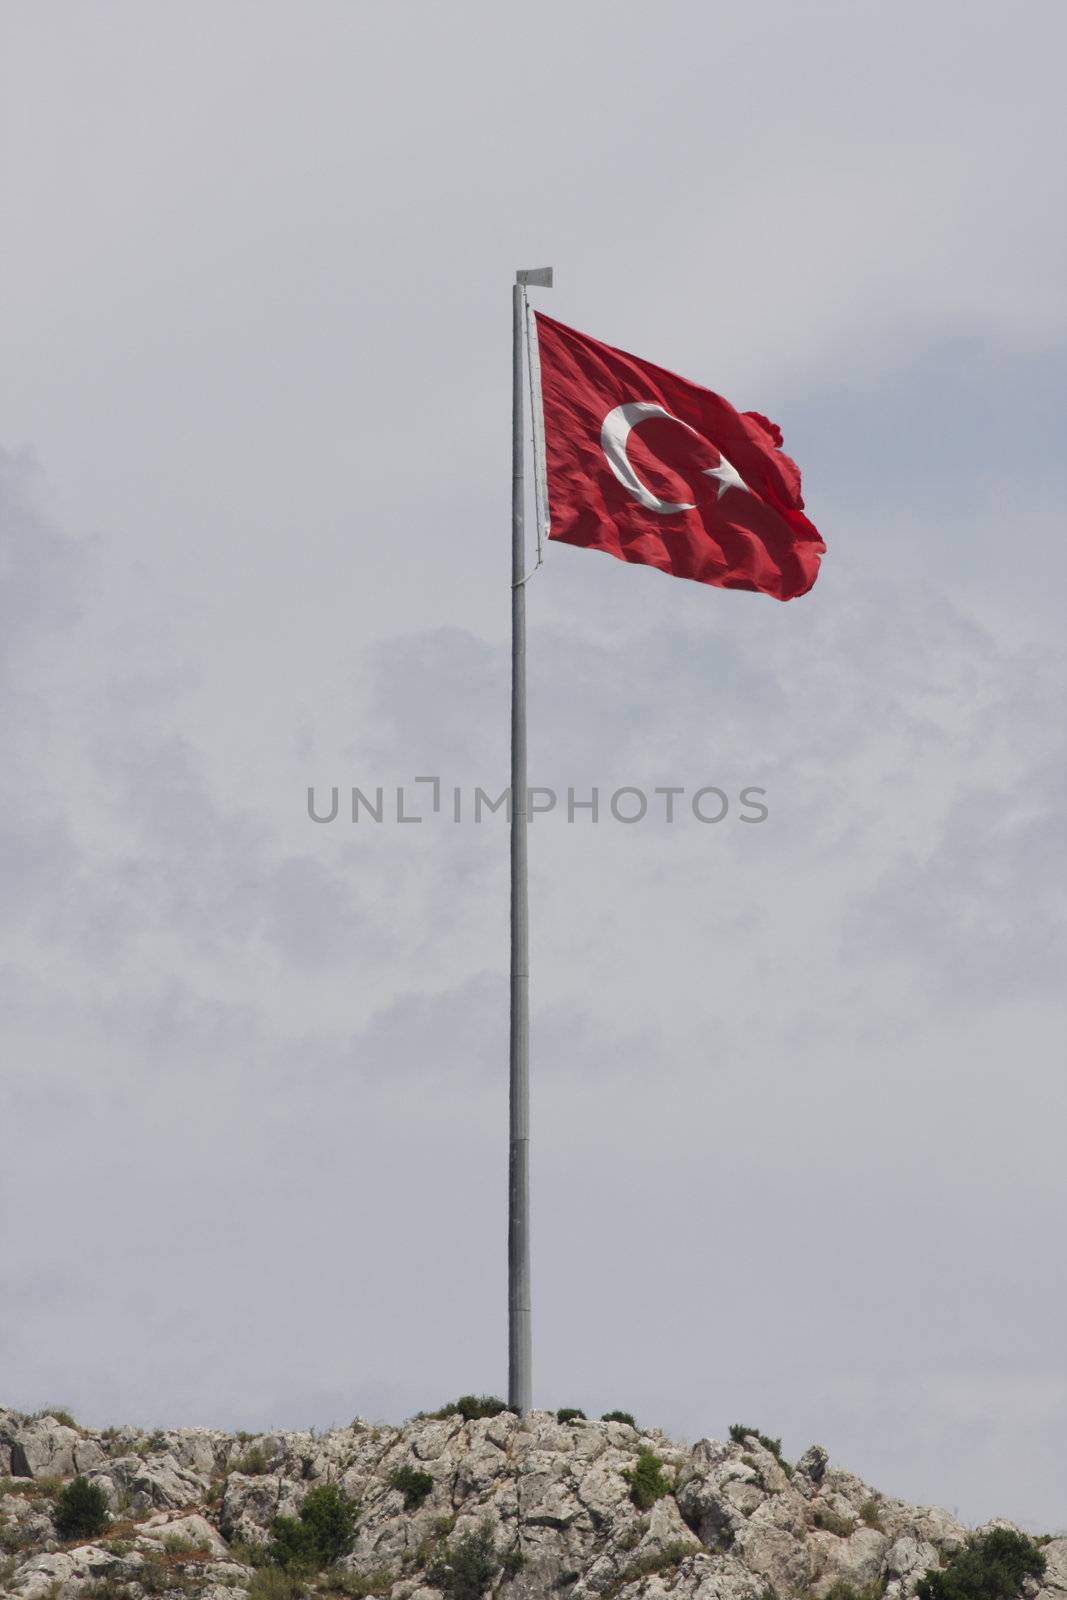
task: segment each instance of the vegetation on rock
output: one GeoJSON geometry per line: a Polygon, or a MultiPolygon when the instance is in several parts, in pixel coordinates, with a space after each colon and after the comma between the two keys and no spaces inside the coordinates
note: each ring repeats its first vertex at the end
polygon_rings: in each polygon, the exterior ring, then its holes
{"type": "Polygon", "coordinates": [[[1045,1558],[1033,1540],[1011,1529],[995,1528],[985,1533],[975,1535],[950,1556],[945,1567],[929,1569],[916,1588],[917,1600],[1014,1600],[1021,1592],[1026,1577],[1042,1578],[1046,1565],[1045,1558]]]}
{"type": "Polygon", "coordinates": [[[97,1484],[93,1484],[80,1474],[56,1496],[53,1518],[57,1533],[64,1539],[91,1538],[105,1530],[109,1521],[108,1503],[105,1491],[97,1484]]]}
{"type": "Polygon", "coordinates": [[[294,1572],[314,1571],[333,1564],[349,1552],[354,1541],[356,1522],[355,1506],[337,1484],[322,1484],[310,1490],[301,1505],[297,1517],[278,1516],[272,1524],[273,1541],[269,1552],[271,1561],[278,1566],[294,1572]]]}
{"type": "Polygon", "coordinates": [[[515,1412],[515,1408],[499,1397],[487,1395],[465,1395],[433,1412],[424,1414],[428,1419],[443,1420],[458,1414],[466,1421],[493,1417],[506,1412],[515,1412]]]}
{"type": "Polygon", "coordinates": [[[427,1581],[442,1591],[447,1600],[482,1600],[504,1564],[494,1544],[492,1524],[485,1522],[477,1531],[467,1534],[445,1549],[439,1558],[427,1569],[427,1581]]]}
{"type": "Polygon", "coordinates": [[[520,1422],[460,1422],[509,1410],[495,1396],[467,1395],[443,1409],[452,1422],[288,1431],[241,1436],[212,1428],[173,1429],[158,1437],[135,1428],[72,1431],[65,1423],[0,1408],[0,1475],[0,1510],[0,1593],[43,1600],[63,1594],[95,1600],[252,1600],[416,1600],[558,1600],[576,1591],[591,1600],[813,1600],[1067,1600],[1067,1537],[1031,1540],[1004,1524],[974,1536],[950,1513],[884,1497],[810,1445],[788,1479],[778,1468],[780,1442],[738,1424],[730,1443],[673,1444],[655,1430],[641,1434],[629,1413],[612,1412],[604,1422],[583,1420],[578,1408],[532,1412],[520,1422]]]}
{"type": "Polygon", "coordinates": [[[415,1510],[422,1504],[431,1492],[433,1487],[433,1479],[428,1473],[415,1469],[408,1465],[403,1465],[392,1472],[388,1480],[391,1487],[402,1492],[404,1496],[404,1505],[406,1510],[415,1510]]]}
{"type": "Polygon", "coordinates": [[[671,1485],[662,1472],[662,1461],[651,1451],[643,1451],[638,1457],[634,1468],[622,1474],[630,1486],[630,1499],[639,1510],[648,1510],[659,1499],[671,1492],[671,1485]]]}
{"type": "Polygon", "coordinates": [[[837,1512],[826,1506],[820,1506],[815,1509],[813,1516],[813,1525],[820,1530],[827,1531],[839,1537],[848,1538],[855,1531],[856,1523],[852,1517],[837,1512]]]}
{"type": "Polygon", "coordinates": [[[753,1437],[776,1458],[783,1469],[791,1476],[793,1468],[783,1457],[781,1451],[781,1439],[768,1436],[755,1427],[747,1424],[731,1424],[729,1430],[729,1437],[734,1443],[744,1444],[747,1437],[753,1437]]]}

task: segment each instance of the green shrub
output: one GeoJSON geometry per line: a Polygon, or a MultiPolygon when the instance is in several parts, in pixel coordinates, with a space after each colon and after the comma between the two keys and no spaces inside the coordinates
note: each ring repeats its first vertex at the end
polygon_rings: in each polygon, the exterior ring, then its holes
{"type": "Polygon", "coordinates": [[[210,1555],[210,1547],[202,1541],[200,1543],[180,1535],[169,1535],[164,1538],[163,1545],[164,1550],[169,1556],[191,1559],[210,1555]]]}
{"type": "Polygon", "coordinates": [[[560,1408],[556,1414],[556,1419],[558,1423],[566,1423],[577,1420],[586,1420],[586,1415],[583,1410],[576,1408],[560,1408]]]}
{"type": "Polygon", "coordinates": [[[160,1595],[178,1585],[175,1575],[167,1564],[155,1557],[149,1557],[142,1562],[137,1570],[137,1581],[147,1595],[160,1595]]]}
{"type": "Polygon", "coordinates": [[[82,1431],[68,1409],[64,1407],[44,1407],[30,1415],[28,1421],[36,1421],[50,1418],[61,1424],[76,1430],[82,1431]]]}
{"type": "Polygon", "coordinates": [[[248,1591],[248,1600],[300,1600],[307,1592],[304,1584],[294,1575],[277,1568],[265,1567],[257,1570],[252,1578],[248,1591]]]}
{"type": "Polygon", "coordinates": [[[661,1550],[650,1552],[631,1563],[621,1571],[616,1579],[603,1594],[602,1600],[615,1600],[622,1590],[635,1581],[656,1574],[666,1572],[679,1565],[689,1556],[695,1553],[690,1545],[682,1541],[674,1541],[661,1550]]]}
{"type": "Polygon", "coordinates": [[[502,1574],[505,1580],[512,1580],[522,1571],[526,1563],[526,1558],[523,1552],[517,1548],[513,1548],[504,1554],[502,1561],[502,1574]]]}
{"type": "Polygon", "coordinates": [[[435,1518],[431,1523],[429,1532],[424,1534],[415,1548],[406,1552],[403,1558],[404,1569],[413,1567],[421,1571],[432,1560],[442,1554],[442,1546],[454,1529],[457,1519],[456,1514],[451,1513],[435,1518]]]}
{"type": "Polygon", "coordinates": [[[607,1413],[603,1414],[600,1420],[608,1422],[614,1421],[628,1424],[636,1430],[637,1426],[635,1419],[630,1413],[619,1410],[614,1410],[607,1413]]]}
{"type": "Polygon", "coordinates": [[[317,1570],[334,1563],[349,1552],[354,1541],[356,1520],[355,1508],[348,1496],[336,1484],[323,1484],[310,1490],[301,1506],[297,1517],[279,1516],[272,1525],[273,1542],[270,1548],[270,1558],[275,1565],[297,1572],[317,1570]]]}
{"type": "Polygon", "coordinates": [[[417,1509],[431,1493],[433,1486],[433,1479],[428,1473],[414,1469],[409,1465],[404,1465],[392,1472],[388,1480],[391,1487],[403,1493],[405,1509],[409,1511],[417,1509]]]}
{"type": "Polygon", "coordinates": [[[6,1554],[13,1556],[33,1545],[35,1541],[32,1534],[28,1529],[20,1528],[16,1522],[5,1522],[0,1525],[0,1550],[6,1554]]]}
{"type": "Polygon", "coordinates": [[[779,1459],[781,1455],[781,1438],[773,1439],[761,1432],[757,1427],[741,1424],[731,1424],[729,1430],[729,1434],[732,1441],[736,1443],[743,1444],[748,1437],[755,1437],[762,1446],[779,1459]]]}
{"type": "Polygon", "coordinates": [[[104,1489],[100,1485],[90,1483],[83,1475],[79,1475],[57,1495],[53,1515],[56,1531],[62,1539],[90,1538],[104,1531],[109,1522],[108,1503],[104,1489]]]}
{"type": "Polygon", "coordinates": [[[876,1580],[857,1589],[846,1581],[838,1579],[831,1587],[824,1600],[882,1600],[886,1587],[886,1579],[876,1580]]]}
{"type": "Polygon", "coordinates": [[[829,1532],[841,1538],[848,1538],[854,1532],[856,1524],[853,1518],[839,1513],[826,1506],[820,1506],[815,1509],[813,1519],[816,1528],[829,1532]]]}
{"type": "Polygon", "coordinates": [[[130,1590],[126,1582],[109,1575],[89,1583],[82,1592],[86,1600],[128,1600],[130,1590]]]}
{"type": "Polygon", "coordinates": [[[868,1527],[880,1531],[882,1530],[881,1510],[878,1501],[871,1496],[862,1504],[859,1511],[860,1520],[868,1527]]]}
{"type": "Polygon", "coordinates": [[[318,1588],[320,1593],[344,1595],[356,1600],[366,1600],[370,1597],[379,1597],[388,1595],[397,1579],[397,1574],[387,1569],[382,1569],[365,1574],[338,1571],[328,1575],[319,1581],[318,1588]]]}
{"type": "Polygon", "coordinates": [[[259,1569],[270,1565],[270,1547],[264,1544],[235,1540],[230,1543],[229,1555],[231,1560],[240,1565],[259,1569]]]}
{"type": "Polygon", "coordinates": [[[495,1547],[491,1523],[484,1523],[477,1531],[466,1535],[444,1550],[427,1572],[427,1583],[442,1590],[447,1600],[480,1600],[486,1595],[502,1566],[502,1561],[495,1547]]]}
{"type": "Polygon", "coordinates": [[[749,1436],[754,1437],[767,1450],[775,1456],[783,1470],[791,1477],[793,1472],[793,1466],[784,1459],[781,1453],[781,1439],[769,1437],[753,1426],[742,1424],[731,1424],[729,1430],[729,1436],[734,1443],[743,1444],[749,1436]]]}
{"type": "Polygon", "coordinates": [[[1042,1578],[1045,1571],[1045,1558],[1032,1539],[1013,1530],[998,1528],[972,1536],[966,1544],[952,1554],[944,1568],[928,1570],[915,1589],[918,1600],[1012,1600],[1019,1595],[1026,1577],[1042,1578]]]}
{"type": "Polygon", "coordinates": [[[431,1419],[440,1420],[457,1415],[468,1421],[477,1419],[494,1417],[506,1412],[515,1412],[516,1408],[496,1396],[484,1395],[463,1395],[453,1402],[448,1403],[437,1411],[428,1414],[431,1419]]]}
{"type": "Polygon", "coordinates": [[[45,1475],[34,1479],[0,1479],[0,1494],[17,1494],[32,1500],[45,1499],[56,1500],[63,1488],[62,1478],[45,1475]]]}
{"type": "Polygon", "coordinates": [[[269,1468],[268,1460],[261,1446],[256,1446],[238,1459],[232,1470],[244,1475],[262,1475],[268,1472],[269,1468]]]}
{"type": "Polygon", "coordinates": [[[643,1451],[638,1457],[635,1468],[622,1474],[630,1486],[630,1499],[639,1510],[648,1510],[660,1498],[672,1492],[670,1483],[662,1474],[662,1461],[650,1451],[643,1451]]]}

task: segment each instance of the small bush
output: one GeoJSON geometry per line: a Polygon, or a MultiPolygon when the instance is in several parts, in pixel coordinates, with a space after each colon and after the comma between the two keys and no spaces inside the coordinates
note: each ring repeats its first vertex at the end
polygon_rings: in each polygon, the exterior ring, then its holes
{"type": "Polygon", "coordinates": [[[164,1538],[163,1545],[164,1550],[170,1557],[179,1557],[187,1560],[207,1556],[211,1553],[209,1546],[202,1542],[198,1544],[194,1541],[180,1535],[169,1535],[164,1538]]]}
{"type": "Polygon", "coordinates": [[[842,1538],[848,1538],[854,1532],[856,1524],[852,1518],[839,1513],[826,1506],[820,1506],[815,1509],[813,1517],[814,1526],[842,1538]]]}
{"type": "Polygon", "coordinates": [[[880,1507],[878,1501],[873,1497],[867,1499],[861,1506],[859,1512],[860,1519],[868,1527],[880,1531],[882,1530],[882,1523],[880,1507]]]}
{"type": "Polygon", "coordinates": [[[525,1555],[520,1549],[514,1548],[506,1553],[502,1559],[502,1575],[505,1580],[512,1580],[522,1571],[526,1563],[525,1555]]]}
{"type": "Polygon", "coordinates": [[[82,1431],[68,1409],[64,1407],[45,1407],[33,1413],[27,1420],[32,1421],[44,1420],[50,1418],[63,1425],[77,1430],[82,1431]]]}
{"type": "Polygon", "coordinates": [[[781,1455],[781,1439],[769,1437],[753,1426],[742,1424],[731,1424],[729,1430],[729,1436],[734,1443],[743,1444],[749,1436],[756,1438],[759,1443],[775,1457],[787,1476],[792,1477],[794,1467],[781,1455]]]}
{"type": "Polygon", "coordinates": [[[382,1569],[368,1574],[336,1572],[319,1581],[318,1588],[320,1593],[344,1595],[356,1600],[366,1600],[370,1597],[387,1596],[397,1579],[397,1574],[389,1570],[382,1569]]]}
{"type": "Polygon", "coordinates": [[[307,1592],[304,1584],[294,1575],[277,1568],[266,1567],[258,1569],[253,1576],[248,1591],[248,1600],[300,1600],[307,1592]]]}
{"type": "Polygon", "coordinates": [[[415,1549],[406,1553],[403,1559],[405,1568],[412,1567],[421,1570],[436,1556],[440,1555],[442,1546],[454,1529],[457,1519],[455,1514],[451,1513],[433,1520],[429,1532],[423,1535],[415,1549]]]}
{"type": "Polygon", "coordinates": [[[6,1555],[15,1556],[32,1546],[35,1542],[33,1535],[28,1529],[21,1528],[14,1522],[0,1525],[0,1548],[6,1555]]]}
{"type": "Polygon", "coordinates": [[[433,1489],[433,1479],[428,1473],[417,1470],[408,1465],[404,1465],[392,1472],[388,1480],[391,1487],[403,1493],[405,1510],[412,1511],[421,1506],[433,1489]]]}
{"type": "Polygon", "coordinates": [[[0,1494],[16,1494],[32,1500],[45,1499],[56,1500],[63,1488],[63,1479],[46,1475],[33,1479],[0,1479],[0,1494]]]}
{"type": "Polygon", "coordinates": [[[276,1518],[272,1526],[273,1542],[270,1549],[270,1558],[276,1565],[296,1572],[317,1570],[334,1563],[349,1552],[354,1541],[356,1519],[355,1508],[347,1495],[336,1484],[324,1484],[310,1490],[300,1508],[298,1517],[283,1516],[276,1518]]]}
{"type": "Polygon", "coordinates": [[[147,1595],[160,1595],[172,1588],[176,1587],[175,1576],[168,1565],[156,1558],[148,1558],[141,1563],[137,1570],[137,1581],[147,1595]]]}
{"type": "Polygon", "coordinates": [[[88,1584],[82,1592],[87,1600],[127,1600],[130,1592],[127,1583],[112,1576],[106,1576],[88,1584]]]}
{"type": "Polygon", "coordinates": [[[1045,1570],[1045,1558],[1032,1539],[1013,1530],[997,1528],[986,1533],[972,1536],[965,1545],[952,1554],[944,1568],[928,1570],[915,1589],[918,1600],[1012,1600],[1019,1595],[1026,1577],[1043,1578],[1045,1570]]]}
{"type": "Polygon", "coordinates": [[[449,1402],[437,1411],[426,1414],[429,1419],[440,1420],[457,1415],[468,1421],[477,1419],[494,1417],[506,1412],[514,1413],[517,1409],[498,1397],[487,1395],[463,1395],[453,1402],[449,1402]]]}
{"type": "Polygon", "coordinates": [[[632,1414],[619,1410],[614,1410],[607,1413],[603,1414],[600,1420],[608,1422],[614,1421],[627,1424],[636,1430],[637,1426],[636,1422],[632,1414]]]}
{"type": "Polygon", "coordinates": [[[616,1579],[603,1594],[602,1600],[613,1600],[630,1584],[642,1578],[667,1571],[679,1565],[689,1556],[695,1553],[691,1546],[682,1541],[675,1541],[660,1551],[654,1551],[638,1558],[621,1571],[616,1579]]]}
{"type": "Polygon", "coordinates": [[[648,1510],[660,1498],[672,1492],[670,1483],[662,1474],[662,1461],[650,1451],[644,1451],[638,1457],[635,1468],[622,1474],[630,1486],[630,1499],[639,1510],[648,1510]]]}
{"type": "Polygon", "coordinates": [[[90,1538],[104,1531],[109,1521],[108,1504],[105,1492],[100,1485],[90,1483],[82,1474],[57,1494],[53,1515],[56,1531],[62,1539],[90,1538]]]}
{"type": "Polygon", "coordinates": [[[557,1411],[556,1416],[557,1422],[562,1424],[577,1420],[586,1420],[586,1415],[583,1410],[576,1408],[562,1408],[557,1411]]]}
{"type": "Polygon", "coordinates": [[[730,1439],[735,1443],[744,1444],[748,1437],[755,1437],[761,1445],[776,1457],[780,1459],[781,1455],[781,1438],[774,1439],[764,1434],[756,1427],[743,1424],[731,1424],[729,1430],[730,1439]]]}
{"type": "Polygon", "coordinates": [[[444,1551],[436,1562],[427,1571],[427,1583],[442,1590],[447,1600],[480,1600],[486,1595],[502,1566],[502,1561],[495,1547],[491,1524],[485,1523],[475,1532],[466,1535],[444,1551]]]}
{"type": "Polygon", "coordinates": [[[266,1474],[269,1469],[268,1460],[261,1446],[256,1446],[238,1459],[232,1470],[240,1474],[254,1476],[266,1474]]]}
{"type": "Polygon", "coordinates": [[[641,1517],[636,1524],[626,1529],[616,1540],[616,1548],[621,1551],[629,1553],[637,1548],[648,1529],[650,1519],[646,1517],[641,1517]]]}
{"type": "Polygon", "coordinates": [[[872,1582],[858,1589],[844,1580],[835,1581],[824,1600],[882,1600],[886,1587],[886,1580],[882,1579],[872,1582]]]}
{"type": "Polygon", "coordinates": [[[262,1544],[243,1541],[232,1541],[230,1545],[229,1555],[231,1560],[240,1565],[256,1569],[268,1567],[271,1559],[269,1546],[262,1544]]]}
{"type": "Polygon", "coordinates": [[[662,1550],[653,1552],[637,1560],[628,1570],[627,1577],[640,1576],[663,1571],[678,1565],[688,1557],[695,1553],[692,1545],[680,1540],[667,1544],[662,1550]]]}

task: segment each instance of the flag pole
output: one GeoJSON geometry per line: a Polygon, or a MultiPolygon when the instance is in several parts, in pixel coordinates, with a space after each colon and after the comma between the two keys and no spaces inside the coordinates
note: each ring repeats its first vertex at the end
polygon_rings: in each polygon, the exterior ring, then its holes
{"type": "Polygon", "coordinates": [[[511,690],[509,1156],[508,1273],[508,1403],[524,1416],[532,1404],[532,1364],[529,1203],[529,1002],[527,827],[528,823],[525,649],[525,583],[523,381],[522,349],[527,285],[552,286],[552,268],[517,271],[513,291],[512,513],[512,667],[511,690]]]}

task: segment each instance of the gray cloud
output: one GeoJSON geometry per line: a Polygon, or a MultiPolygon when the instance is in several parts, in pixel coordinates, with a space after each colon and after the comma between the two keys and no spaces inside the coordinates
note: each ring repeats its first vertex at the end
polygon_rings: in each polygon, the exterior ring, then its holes
{"type": "Polygon", "coordinates": [[[715,593],[560,547],[530,585],[531,774],[547,784],[763,784],[772,814],[761,828],[536,822],[532,842],[537,1400],[629,1408],[691,1437],[752,1417],[799,1451],[814,1437],[890,1491],[1041,1526],[1062,1520],[1062,1161],[1055,798],[1062,779],[1059,466],[1050,428],[1063,409],[1062,228],[1048,201],[1060,137],[1060,7],[866,10],[772,5],[726,17],[685,6],[543,6],[529,31],[501,7],[325,4],[300,21],[274,0],[254,12],[109,6],[108,19],[10,14],[13,237],[0,436],[41,463],[3,457],[4,682],[11,754],[0,809],[0,974],[4,997],[1,1332],[11,1403],[66,1401],[91,1419],[317,1425],[361,1412],[391,1415],[503,1381],[507,840],[503,826],[310,824],[305,787],[441,779],[502,786],[507,768],[507,278],[519,262],[556,261],[553,312],[778,417],[831,547],[817,590],[795,606],[715,593]]]}

